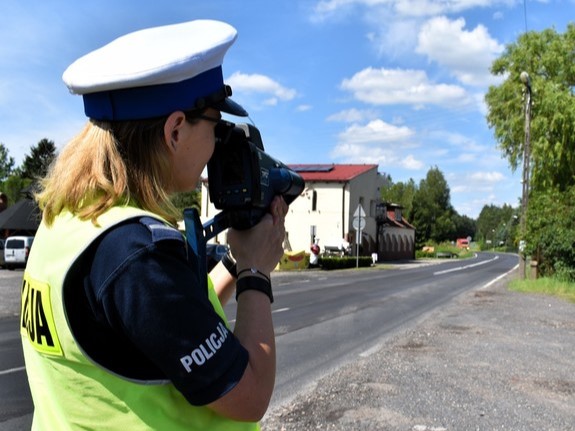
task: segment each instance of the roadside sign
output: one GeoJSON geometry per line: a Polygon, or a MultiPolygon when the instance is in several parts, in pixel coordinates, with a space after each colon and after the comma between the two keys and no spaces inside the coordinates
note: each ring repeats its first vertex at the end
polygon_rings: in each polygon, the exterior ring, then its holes
{"type": "Polygon", "coordinates": [[[360,203],[358,205],[354,213],[354,217],[352,221],[352,226],[358,231],[358,235],[356,237],[356,242],[357,246],[356,251],[356,269],[359,265],[359,250],[361,242],[362,230],[365,228],[366,222],[365,220],[366,214],[360,203]]]}
{"type": "Polygon", "coordinates": [[[354,217],[352,221],[352,225],[355,230],[362,230],[364,229],[366,224],[365,217],[356,217],[358,216],[354,217]]]}
{"type": "Polygon", "coordinates": [[[358,206],[355,211],[354,213],[354,217],[358,217],[362,218],[366,217],[366,214],[361,204],[358,204],[358,206]]]}

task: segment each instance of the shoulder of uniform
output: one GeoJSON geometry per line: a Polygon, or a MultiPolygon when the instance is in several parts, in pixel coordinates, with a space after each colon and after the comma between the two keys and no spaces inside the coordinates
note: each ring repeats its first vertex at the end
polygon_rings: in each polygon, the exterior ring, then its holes
{"type": "Polygon", "coordinates": [[[165,240],[177,240],[183,242],[185,242],[183,234],[180,231],[173,227],[168,225],[161,221],[152,217],[146,217],[148,216],[139,218],[139,222],[147,228],[151,234],[153,243],[165,240]]]}

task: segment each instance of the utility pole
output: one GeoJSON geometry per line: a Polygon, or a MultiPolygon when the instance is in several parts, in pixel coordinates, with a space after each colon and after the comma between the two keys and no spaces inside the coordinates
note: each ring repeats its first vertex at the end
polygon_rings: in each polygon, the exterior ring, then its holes
{"type": "Polygon", "coordinates": [[[526,230],[527,212],[529,193],[530,159],[530,128],[531,118],[532,92],[529,75],[524,70],[520,75],[521,80],[525,86],[525,139],[523,153],[522,197],[520,226],[519,261],[519,275],[520,279],[525,279],[526,267],[525,240],[526,236],[526,230]]]}

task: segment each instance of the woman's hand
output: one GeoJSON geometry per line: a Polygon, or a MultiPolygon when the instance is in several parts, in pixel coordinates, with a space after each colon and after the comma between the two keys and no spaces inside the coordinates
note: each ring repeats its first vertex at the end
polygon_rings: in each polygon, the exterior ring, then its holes
{"type": "MultiPolygon", "coordinates": [[[[231,391],[208,406],[220,414],[233,419],[245,421],[259,421],[267,410],[274,389],[276,360],[275,340],[270,300],[266,295],[254,290],[246,290],[239,296],[234,334],[249,354],[249,362],[239,383],[231,391]]],[[[230,229],[228,236],[228,243],[237,263],[238,271],[249,268],[255,268],[268,277],[283,254],[283,242],[285,235],[284,223],[288,208],[282,197],[275,197],[270,206],[270,210],[256,226],[244,231],[230,229]]]]}
{"type": "Polygon", "coordinates": [[[247,230],[240,230],[230,229],[228,233],[228,241],[232,254],[236,260],[238,271],[248,268],[255,268],[269,276],[283,255],[283,243],[285,236],[285,228],[284,223],[288,208],[282,196],[276,196],[272,202],[269,211],[258,224],[247,230]]]}

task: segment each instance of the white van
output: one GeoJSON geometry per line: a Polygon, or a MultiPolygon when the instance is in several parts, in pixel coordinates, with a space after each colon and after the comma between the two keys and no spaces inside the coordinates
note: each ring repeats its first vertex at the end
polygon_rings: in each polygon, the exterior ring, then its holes
{"type": "Polygon", "coordinates": [[[5,241],[4,248],[5,268],[11,269],[18,266],[23,267],[26,265],[30,249],[32,245],[34,237],[30,236],[10,236],[5,241]]]}

